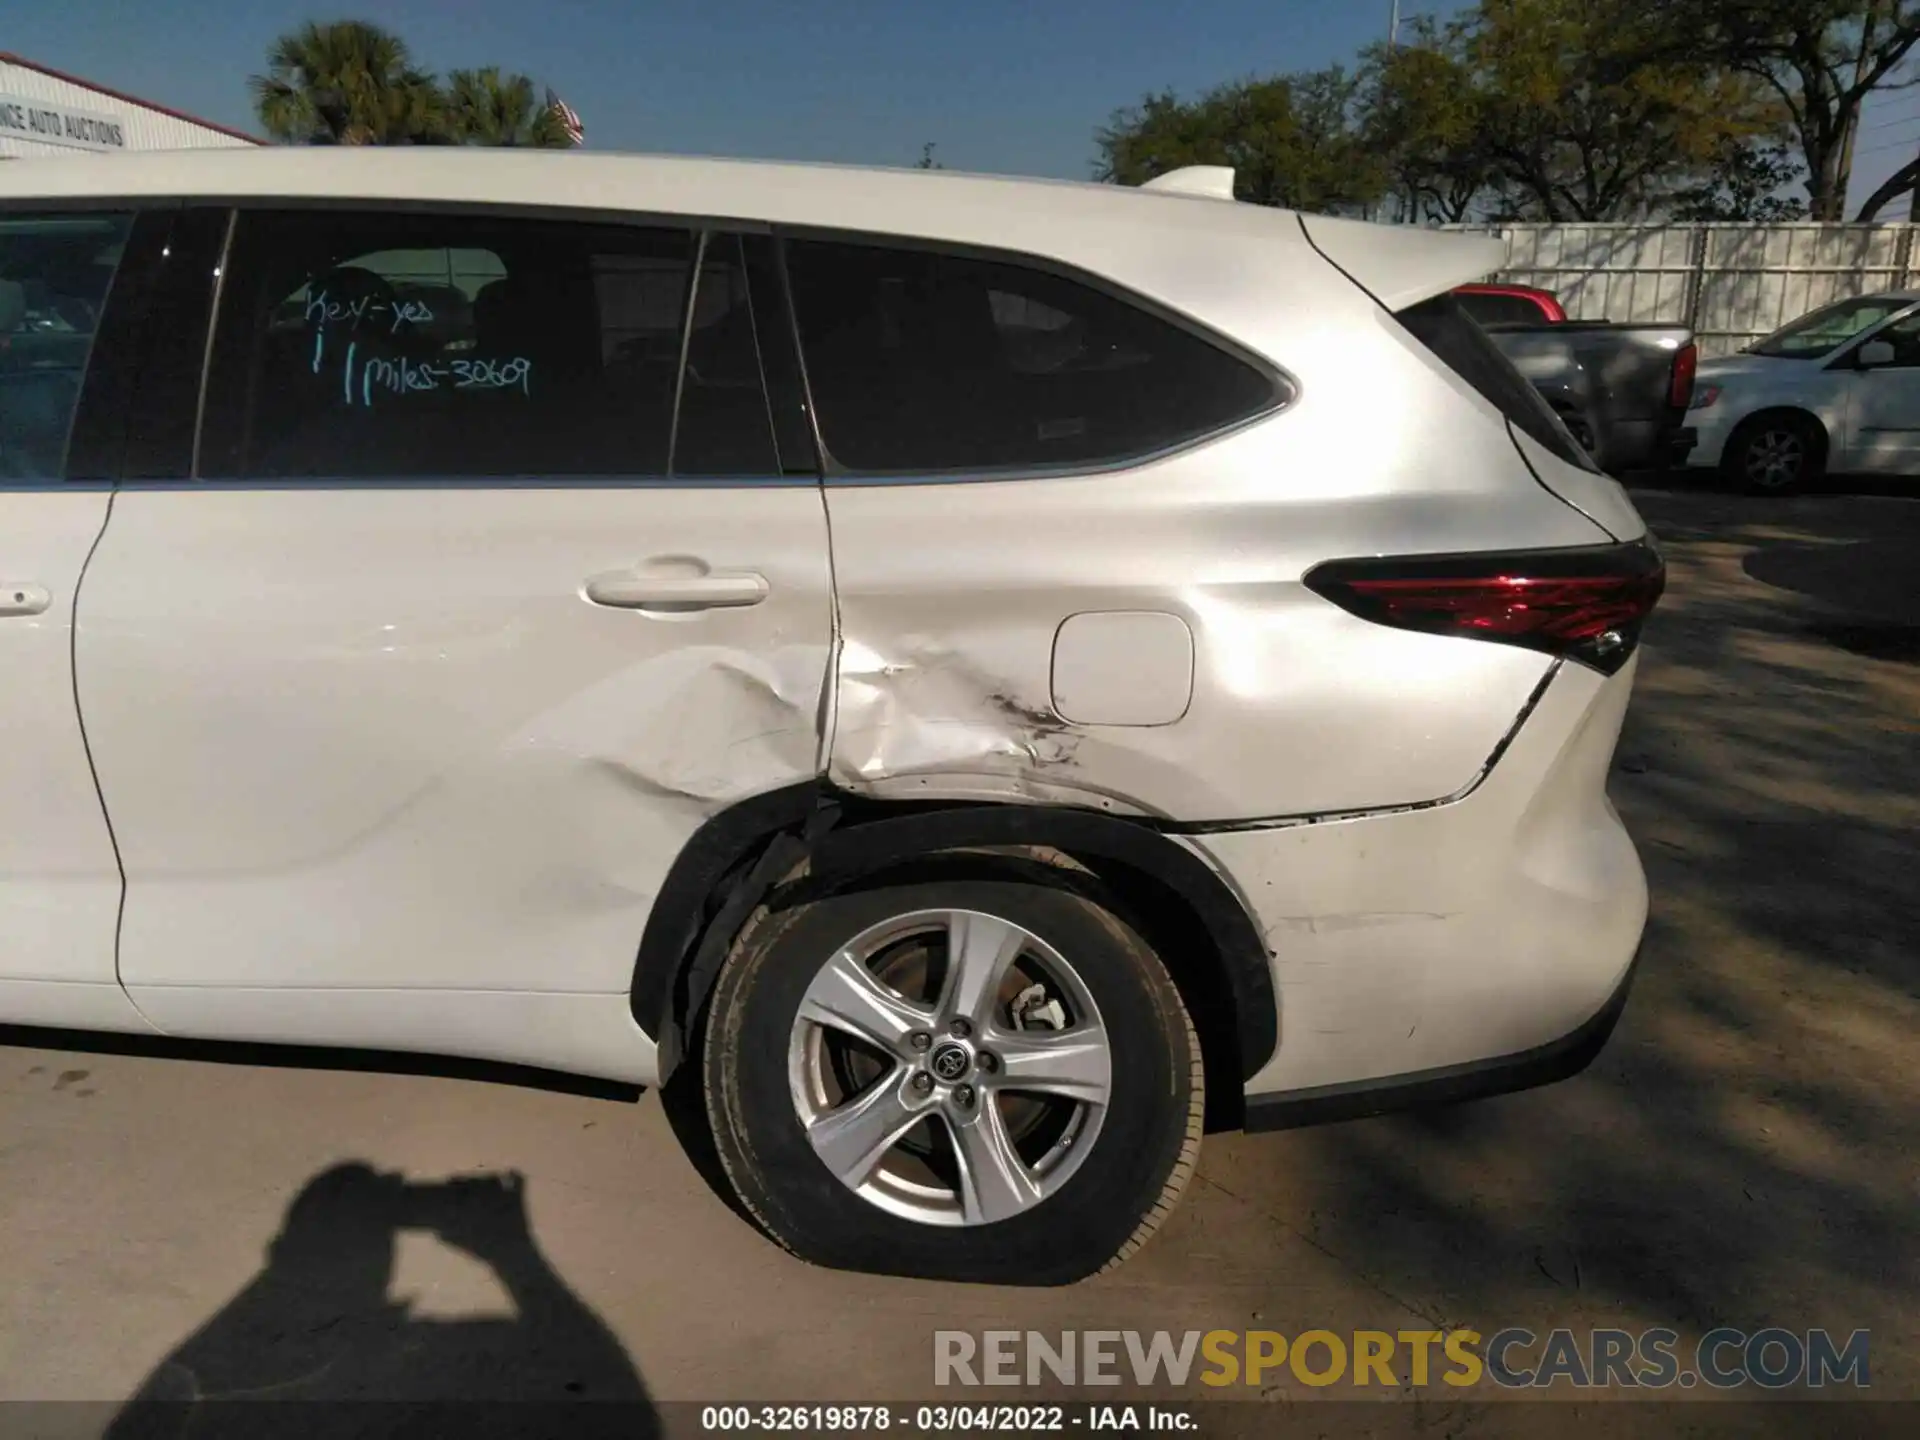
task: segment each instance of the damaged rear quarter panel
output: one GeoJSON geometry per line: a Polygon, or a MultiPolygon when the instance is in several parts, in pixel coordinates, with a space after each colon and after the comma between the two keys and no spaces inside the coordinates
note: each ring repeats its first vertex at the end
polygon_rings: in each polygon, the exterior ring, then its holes
{"type": "Polygon", "coordinates": [[[843,477],[826,482],[834,551],[838,644],[827,770],[834,782],[861,795],[1061,802],[1201,823],[1410,805],[1451,796],[1478,775],[1548,669],[1547,657],[1505,646],[1390,630],[1347,615],[1299,584],[1313,564],[1343,556],[1589,544],[1606,537],[1593,523],[1537,485],[1515,451],[1502,416],[1436,363],[1368,297],[1312,252],[1238,219],[1199,232],[1184,227],[1196,210],[1169,208],[1184,226],[1164,243],[1094,246],[1100,255],[1062,254],[1230,336],[1298,379],[1293,402],[1268,417],[1163,457],[1097,472],[1006,478],[843,477]],[[1052,705],[1052,644],[1062,622],[1076,613],[1120,610],[1177,615],[1193,634],[1192,702],[1174,723],[1151,726],[1067,723],[1052,705]]]}
{"type": "Polygon", "coordinates": [[[1288,495],[1282,485],[1235,478],[1262,472],[1286,418],[1137,471],[1050,479],[830,487],[840,632],[828,774],[843,789],[880,798],[952,798],[1075,804],[1194,823],[1361,809],[1442,799],[1472,781],[1514,721],[1550,663],[1534,652],[1385,629],[1352,617],[1304,589],[1299,578],[1320,559],[1374,546],[1353,533],[1356,518],[1392,519],[1391,506],[1288,495]],[[1055,634],[1070,614],[1102,611],[1163,612],[1181,617],[1194,637],[1192,703],[1175,723],[1147,726],[1069,723],[1053,709],[1051,679],[1055,634]]]}

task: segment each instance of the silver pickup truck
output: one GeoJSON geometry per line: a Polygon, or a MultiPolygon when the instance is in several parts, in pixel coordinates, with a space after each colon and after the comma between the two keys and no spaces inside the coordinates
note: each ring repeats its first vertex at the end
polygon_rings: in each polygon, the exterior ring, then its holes
{"type": "Polygon", "coordinates": [[[1698,358],[1693,332],[1680,325],[1641,325],[1569,320],[1551,292],[1510,285],[1475,285],[1454,291],[1455,299],[1549,403],[1604,470],[1613,473],[1680,465],[1694,442],[1685,422],[1698,358]]]}

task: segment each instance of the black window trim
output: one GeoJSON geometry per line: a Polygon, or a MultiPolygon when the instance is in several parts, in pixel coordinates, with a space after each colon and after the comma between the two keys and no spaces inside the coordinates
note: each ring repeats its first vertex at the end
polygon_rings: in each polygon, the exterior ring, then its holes
{"type": "Polygon", "coordinates": [[[239,229],[241,210],[236,206],[228,206],[226,212],[203,340],[198,382],[195,393],[195,411],[187,476],[190,480],[199,481],[210,383],[226,288],[226,280],[235,238],[239,229]]]}
{"type": "Polygon", "coordinates": [[[105,294],[69,425],[60,476],[30,487],[11,483],[3,489],[113,487],[123,470],[130,440],[129,418],[136,407],[153,298],[158,288],[158,262],[164,255],[181,210],[167,206],[102,205],[41,207],[30,202],[21,206],[0,206],[0,213],[114,213],[128,216],[127,233],[120,262],[105,294]],[[103,368],[98,362],[103,338],[122,349],[115,366],[103,368]]]}
{"type": "Polygon", "coordinates": [[[169,195],[144,196],[122,194],[104,195],[66,196],[0,195],[0,215],[11,213],[67,213],[169,211],[183,207],[183,201],[169,195]]]}
{"type": "Polygon", "coordinates": [[[783,359],[790,357],[792,373],[781,378],[797,389],[797,395],[786,396],[788,403],[798,402],[810,450],[814,474],[824,483],[830,474],[828,458],[812,397],[812,386],[793,301],[784,240],[777,234],[769,234],[763,243],[779,292],[775,303],[779,311],[777,322],[782,329],[779,342],[783,349],[783,359]]]}
{"type": "MultiPolygon", "coordinates": [[[[681,324],[669,420],[665,475],[675,476],[682,405],[685,393],[687,367],[699,294],[701,275],[709,248],[710,230],[694,231],[694,241],[682,302],[681,324]]],[[[763,370],[761,378],[761,390],[764,398],[766,386],[763,370]]]]}
{"type": "Polygon", "coordinates": [[[820,428],[810,380],[805,379],[805,347],[800,342],[797,313],[788,281],[786,301],[807,388],[807,409],[813,424],[823,483],[833,486],[968,483],[1086,477],[1127,472],[1202,447],[1263,422],[1295,406],[1303,388],[1293,374],[1273,360],[1187,314],[1110,279],[1067,262],[1034,253],[918,235],[905,235],[808,225],[775,224],[772,231],[780,250],[783,278],[787,272],[786,241],[797,240],[901,250],[917,250],[1034,271],[1086,288],[1171,326],[1247,365],[1271,385],[1272,403],[1241,418],[1151,450],[1079,464],[906,469],[878,471],[848,469],[832,456],[820,428]]]}

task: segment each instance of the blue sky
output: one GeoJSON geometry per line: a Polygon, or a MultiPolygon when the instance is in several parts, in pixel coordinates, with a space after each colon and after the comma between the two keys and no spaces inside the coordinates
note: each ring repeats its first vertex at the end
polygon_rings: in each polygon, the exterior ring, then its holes
{"type": "MultiPolygon", "coordinates": [[[[274,37],[308,18],[360,15],[393,28],[435,70],[499,63],[552,85],[584,117],[589,147],[892,164],[913,163],[926,141],[953,168],[1084,178],[1090,171],[1094,133],[1114,109],[1162,86],[1190,93],[1226,79],[1350,60],[1359,46],[1384,35],[1391,0],[971,0],[964,4],[906,0],[391,0],[379,7],[296,0],[1,0],[0,48],[115,88],[244,129],[253,126],[245,84],[274,37]]],[[[1869,107],[1854,188],[1861,196],[1920,144],[1920,91],[1880,97],[1869,107]]],[[[1462,0],[1402,0],[1405,12],[1452,13],[1462,0]]]]}
{"type": "MultiPolygon", "coordinates": [[[[1096,130],[1113,109],[1163,85],[1191,91],[1242,74],[1319,66],[1340,59],[1386,32],[1390,0],[1210,0],[1188,7],[1161,0],[810,0],[391,0],[380,6],[289,0],[87,0],[66,4],[5,0],[0,49],[242,129],[252,125],[245,78],[260,69],[271,39],[308,18],[362,16],[401,33],[421,61],[437,71],[496,62],[550,84],[583,116],[590,147],[891,164],[912,163],[928,141],[952,168],[1086,178],[1096,130]]],[[[1453,0],[1408,0],[1404,9],[1451,12],[1453,0]]]]}

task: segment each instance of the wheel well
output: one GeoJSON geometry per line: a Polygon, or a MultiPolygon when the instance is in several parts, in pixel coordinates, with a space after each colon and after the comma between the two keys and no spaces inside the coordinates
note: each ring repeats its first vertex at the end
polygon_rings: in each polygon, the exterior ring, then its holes
{"type": "Polygon", "coordinates": [[[1809,427],[1824,452],[1830,444],[1830,437],[1824,422],[1814,413],[1798,406],[1771,406],[1743,417],[1736,425],[1727,442],[1730,451],[1735,441],[1743,437],[1759,424],[1771,420],[1790,419],[1809,427]]]}
{"type": "Polygon", "coordinates": [[[637,956],[632,992],[634,1019],[657,1042],[663,1084],[693,1047],[713,981],[743,924],[778,885],[803,880],[809,889],[832,889],[915,860],[965,851],[1011,854],[1076,868],[1092,876],[1118,913],[1141,933],[1167,966],[1199,1034],[1208,1081],[1208,1129],[1240,1126],[1244,1081],[1270,1059],[1277,1039],[1277,1013],[1267,952],[1258,930],[1228,886],[1197,854],[1147,823],[1088,811],[1007,804],[939,804],[865,801],[810,783],[757,797],[710,818],[683,848],[656,898],[637,956]]]}

